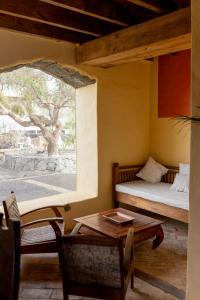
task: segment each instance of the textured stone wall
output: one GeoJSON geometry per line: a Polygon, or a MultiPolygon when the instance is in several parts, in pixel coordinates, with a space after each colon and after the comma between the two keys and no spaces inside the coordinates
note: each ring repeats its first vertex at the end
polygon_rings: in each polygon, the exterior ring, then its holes
{"type": "Polygon", "coordinates": [[[46,157],[38,155],[39,156],[27,156],[6,154],[5,156],[5,160],[4,165],[6,168],[18,171],[47,171],[51,172],[72,173],[76,173],[76,154],[77,153],[73,152],[72,153],[68,153],[65,155],[57,157],[46,157]]]}

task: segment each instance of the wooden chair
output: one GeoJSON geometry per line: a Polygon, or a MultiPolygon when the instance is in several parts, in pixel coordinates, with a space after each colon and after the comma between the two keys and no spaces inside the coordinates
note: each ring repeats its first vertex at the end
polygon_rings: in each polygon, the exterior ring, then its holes
{"type": "MultiPolygon", "coordinates": [[[[20,225],[21,233],[21,254],[40,253],[52,253],[57,252],[56,233],[62,234],[64,230],[64,220],[61,215],[59,211],[57,206],[52,206],[35,209],[26,213],[20,215],[15,195],[16,194],[12,193],[7,199],[3,201],[3,205],[5,214],[6,223],[9,224],[9,219],[14,218],[20,221],[21,227],[20,225]],[[33,212],[38,212],[44,209],[50,209],[55,213],[55,217],[34,220],[31,222],[23,224],[22,217],[29,214],[33,212]],[[27,227],[43,223],[43,225],[39,227],[33,228],[29,228],[27,227]],[[43,226],[44,222],[48,222],[50,225],[43,226]]],[[[66,205],[64,210],[69,210],[71,206],[66,205]]]]}
{"type": "Polygon", "coordinates": [[[0,214],[0,300],[16,300],[18,299],[20,271],[20,222],[17,220],[9,220],[8,227],[3,226],[2,223],[3,214],[0,214]]]}
{"type": "Polygon", "coordinates": [[[63,290],[64,300],[69,299],[69,295],[83,296],[103,299],[124,300],[126,293],[129,281],[131,279],[131,285],[133,289],[133,229],[129,230],[124,250],[123,245],[123,241],[120,239],[113,239],[104,237],[75,234],[74,229],[71,235],[65,236],[57,235],[57,239],[59,252],[59,260],[63,283],[63,290]]]}

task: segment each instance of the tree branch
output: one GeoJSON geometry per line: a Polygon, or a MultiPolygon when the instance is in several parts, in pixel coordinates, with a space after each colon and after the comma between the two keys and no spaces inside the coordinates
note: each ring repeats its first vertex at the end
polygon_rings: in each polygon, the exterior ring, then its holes
{"type": "Polygon", "coordinates": [[[30,114],[30,117],[32,117],[32,119],[37,120],[35,121],[42,124],[40,125],[48,126],[52,126],[50,125],[54,124],[53,120],[49,120],[49,119],[42,115],[32,114],[30,114]]]}
{"type": "Polygon", "coordinates": [[[53,136],[53,134],[46,128],[44,124],[42,124],[41,119],[40,120],[41,116],[31,114],[30,116],[29,116],[31,120],[35,125],[36,126],[40,128],[42,133],[44,137],[48,142],[52,140],[53,136]]]}
{"type": "Polygon", "coordinates": [[[8,112],[8,116],[9,116],[19,124],[24,127],[27,127],[34,126],[34,123],[30,121],[26,121],[22,119],[16,115],[12,112],[8,112]]]}
{"type": "Polygon", "coordinates": [[[6,115],[10,117],[19,124],[24,127],[27,127],[35,125],[30,121],[27,121],[21,118],[14,113],[10,111],[9,112],[6,108],[5,109],[1,103],[0,105],[0,115],[6,115]]]}

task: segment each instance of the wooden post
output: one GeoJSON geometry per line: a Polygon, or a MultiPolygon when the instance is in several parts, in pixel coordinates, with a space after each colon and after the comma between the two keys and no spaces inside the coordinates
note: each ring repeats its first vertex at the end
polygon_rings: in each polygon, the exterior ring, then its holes
{"type": "Polygon", "coordinates": [[[117,200],[116,202],[115,193],[115,186],[118,182],[119,184],[119,163],[113,163],[112,166],[112,193],[113,207],[117,207],[119,206],[119,202],[117,200]]]}

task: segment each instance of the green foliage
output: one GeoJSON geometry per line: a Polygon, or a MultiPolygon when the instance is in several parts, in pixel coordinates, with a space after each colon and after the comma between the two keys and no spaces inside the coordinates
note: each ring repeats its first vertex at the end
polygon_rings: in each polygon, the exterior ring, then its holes
{"type": "Polygon", "coordinates": [[[8,73],[2,73],[0,76],[0,88],[1,92],[0,101],[6,108],[22,116],[27,117],[32,113],[43,114],[49,118],[49,111],[53,109],[53,107],[57,105],[60,109],[64,109],[66,107],[75,107],[75,89],[58,79],[39,70],[26,67],[24,67],[8,73]]]}

